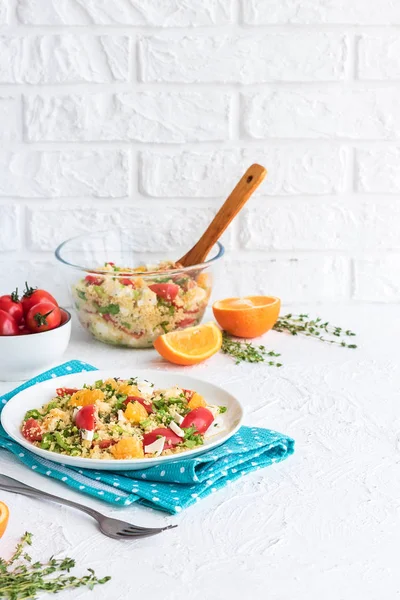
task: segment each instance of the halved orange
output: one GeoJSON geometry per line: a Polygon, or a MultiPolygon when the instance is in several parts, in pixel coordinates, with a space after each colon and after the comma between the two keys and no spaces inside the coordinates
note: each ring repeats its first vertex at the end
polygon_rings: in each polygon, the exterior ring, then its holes
{"type": "Polygon", "coordinates": [[[8,506],[4,503],[0,501],[0,538],[2,537],[7,527],[8,522],[9,518],[9,511],[8,506]]]}
{"type": "Polygon", "coordinates": [[[280,299],[275,297],[265,296],[248,296],[240,298],[229,298],[215,302],[212,307],[215,318],[222,329],[237,337],[250,338],[257,337],[265,333],[271,329],[277,320],[280,312],[280,299]]]}
{"type": "Polygon", "coordinates": [[[154,343],[155,348],[163,358],[175,364],[187,366],[199,363],[210,357],[221,349],[222,341],[222,333],[215,323],[210,322],[205,324],[194,327],[190,327],[180,331],[172,332],[159,336],[154,343]]]}

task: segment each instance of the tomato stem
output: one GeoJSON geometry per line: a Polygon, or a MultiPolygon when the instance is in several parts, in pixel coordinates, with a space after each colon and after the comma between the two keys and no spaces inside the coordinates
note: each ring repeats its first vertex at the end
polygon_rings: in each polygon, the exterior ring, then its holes
{"type": "Polygon", "coordinates": [[[39,312],[34,315],[33,318],[36,322],[39,328],[40,327],[48,324],[46,318],[55,310],[53,309],[48,312],[49,313],[42,314],[39,312]]]}
{"type": "Polygon", "coordinates": [[[20,302],[19,301],[18,288],[16,288],[15,291],[12,292],[10,296],[11,296],[11,300],[16,303],[20,302]]]}
{"type": "Polygon", "coordinates": [[[28,286],[27,282],[25,282],[25,286],[24,297],[30,297],[34,292],[38,288],[34,287],[35,288],[28,286]]]}

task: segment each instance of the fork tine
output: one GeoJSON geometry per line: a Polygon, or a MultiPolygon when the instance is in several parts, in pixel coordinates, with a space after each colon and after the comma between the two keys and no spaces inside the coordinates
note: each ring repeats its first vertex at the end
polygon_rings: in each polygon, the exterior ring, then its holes
{"type": "Polygon", "coordinates": [[[129,526],[124,528],[122,531],[129,531],[127,532],[136,531],[150,531],[159,532],[171,529],[177,527],[176,523],[175,525],[169,525],[165,527],[157,528],[144,528],[133,525],[129,525],[129,526]]]}
{"type": "Polygon", "coordinates": [[[151,530],[153,531],[145,532],[130,532],[132,533],[124,532],[119,532],[115,535],[118,536],[118,539],[132,539],[145,537],[149,537],[155,535],[156,535],[161,532],[158,530],[151,530]]]}
{"type": "Polygon", "coordinates": [[[163,530],[159,528],[152,528],[144,529],[146,528],[138,529],[134,528],[136,527],[129,527],[131,528],[126,528],[119,530],[119,533],[128,534],[149,534],[155,533],[153,534],[159,533],[163,530]]]}

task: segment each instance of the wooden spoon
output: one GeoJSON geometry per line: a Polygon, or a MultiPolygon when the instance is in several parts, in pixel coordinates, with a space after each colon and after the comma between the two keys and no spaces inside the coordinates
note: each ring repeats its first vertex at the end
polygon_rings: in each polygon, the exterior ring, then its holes
{"type": "Polygon", "coordinates": [[[186,267],[198,264],[203,263],[212,247],[217,241],[225,230],[266,176],[267,171],[262,165],[254,164],[247,169],[247,170],[229,196],[197,243],[181,258],[177,262],[186,267]]]}

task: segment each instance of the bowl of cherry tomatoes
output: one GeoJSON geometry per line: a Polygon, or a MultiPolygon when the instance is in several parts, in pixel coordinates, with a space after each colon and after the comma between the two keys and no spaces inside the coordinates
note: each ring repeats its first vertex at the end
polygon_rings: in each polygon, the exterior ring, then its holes
{"type": "Polygon", "coordinates": [[[63,355],[69,343],[71,332],[71,314],[59,306],[55,298],[47,290],[30,287],[27,283],[22,297],[18,296],[18,290],[0,297],[0,381],[14,381],[25,380],[39,373],[53,364],[63,355]]]}

